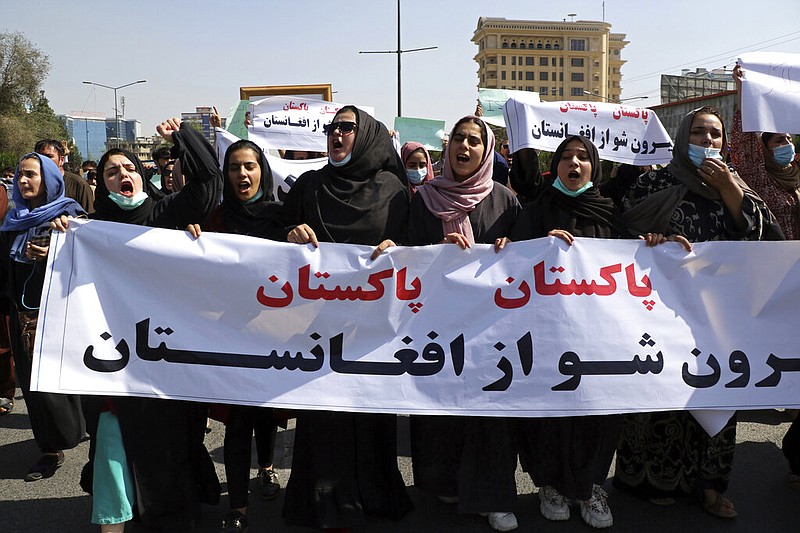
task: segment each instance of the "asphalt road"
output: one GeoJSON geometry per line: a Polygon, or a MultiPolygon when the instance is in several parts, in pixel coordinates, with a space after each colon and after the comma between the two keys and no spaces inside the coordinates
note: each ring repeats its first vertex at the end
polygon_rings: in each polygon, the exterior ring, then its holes
{"type": "MultiPolygon", "coordinates": [[[[735,503],[739,516],[733,520],[722,520],[705,513],[699,504],[681,501],[670,507],[658,507],[615,490],[608,479],[606,486],[615,520],[610,532],[679,532],[683,533],[708,532],[743,533],[800,532],[800,493],[791,491],[786,484],[787,466],[780,450],[780,441],[788,426],[788,419],[784,412],[766,410],[740,413],[735,469],[728,496],[735,503]]],[[[77,481],[88,450],[87,442],[67,452],[67,460],[52,478],[28,484],[21,479],[39,455],[30,430],[24,402],[20,396],[12,413],[0,418],[0,533],[73,533],[99,531],[99,527],[90,524],[91,500],[79,487],[77,481]]],[[[454,506],[439,503],[436,499],[413,488],[410,461],[407,418],[399,417],[399,464],[415,506],[416,510],[398,523],[373,519],[356,532],[492,532],[485,519],[475,515],[458,515],[454,506]]],[[[518,469],[517,479],[519,498],[516,512],[521,532],[554,533],[588,532],[592,530],[582,522],[576,511],[568,522],[549,522],[540,515],[535,488],[527,475],[518,469]]],[[[250,533],[309,531],[304,529],[285,527],[280,516],[284,497],[269,502],[261,500],[256,492],[250,496],[250,533]]],[[[276,467],[283,484],[288,478],[291,464],[293,431],[291,424],[288,430],[279,431],[276,454],[276,467]]],[[[225,491],[222,451],[223,426],[212,421],[212,431],[205,439],[225,491]]],[[[200,533],[216,533],[227,508],[227,497],[223,494],[220,505],[205,508],[200,533]]],[[[126,530],[135,532],[141,529],[130,525],[126,530]]]]}

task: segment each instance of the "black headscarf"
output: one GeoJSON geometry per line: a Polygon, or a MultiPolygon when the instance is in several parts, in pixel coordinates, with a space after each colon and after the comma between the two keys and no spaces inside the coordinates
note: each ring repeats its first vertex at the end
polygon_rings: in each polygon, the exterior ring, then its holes
{"type": "Polygon", "coordinates": [[[109,221],[142,225],[150,218],[154,205],[154,186],[149,180],[142,164],[138,157],[129,151],[119,148],[114,148],[104,153],[98,163],[98,177],[95,192],[95,213],[92,214],[92,218],[109,221]],[[148,197],[141,205],[131,210],[125,210],[121,208],[110,199],[109,194],[104,178],[104,168],[111,155],[122,155],[131,161],[142,180],[143,188],[148,197]]]}
{"type": "MultiPolygon", "coordinates": [[[[577,217],[594,220],[602,226],[613,228],[618,234],[622,235],[624,230],[618,218],[618,212],[612,200],[600,195],[597,185],[592,187],[576,197],[569,197],[551,186],[547,189],[552,199],[566,210],[574,213],[577,217]]],[[[561,143],[554,153],[551,164],[551,175],[558,176],[558,165],[563,153],[570,142],[577,139],[583,144],[587,151],[591,161],[592,169],[591,181],[598,184],[601,179],[602,172],[599,154],[594,144],[586,137],[575,135],[567,138],[561,143]]]]}
{"type": "MultiPolygon", "coordinates": [[[[319,180],[315,192],[320,221],[328,235],[321,238],[325,241],[376,244],[383,239],[392,237],[386,235],[386,227],[390,209],[395,209],[398,193],[405,194],[405,210],[408,205],[407,180],[400,156],[394,148],[386,127],[367,113],[353,106],[344,106],[338,114],[349,110],[356,115],[357,129],[350,162],[340,167],[335,167],[329,163],[318,171],[319,180]]],[[[312,221],[303,221],[313,225],[312,221]]]]}
{"type": "Polygon", "coordinates": [[[273,178],[270,166],[263,152],[257,144],[247,140],[238,140],[227,149],[224,157],[223,174],[223,201],[220,207],[222,219],[228,232],[240,234],[258,236],[262,236],[269,231],[268,225],[273,224],[275,228],[280,227],[277,209],[280,205],[274,201],[273,190],[273,178]],[[227,176],[229,162],[232,154],[241,149],[250,149],[255,153],[259,163],[261,172],[259,189],[262,193],[260,198],[246,205],[239,200],[227,176]]]}

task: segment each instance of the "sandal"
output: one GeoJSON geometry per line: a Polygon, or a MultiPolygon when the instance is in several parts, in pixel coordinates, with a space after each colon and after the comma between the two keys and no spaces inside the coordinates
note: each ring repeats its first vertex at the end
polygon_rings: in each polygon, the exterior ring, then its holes
{"type": "Polygon", "coordinates": [[[63,451],[58,451],[57,454],[43,454],[38,461],[33,465],[23,479],[27,482],[37,481],[46,478],[52,477],[57,469],[63,465],[65,458],[63,451]]]}
{"type": "Polygon", "coordinates": [[[0,398],[0,416],[6,415],[12,411],[14,407],[14,403],[13,399],[5,398],[0,398]]]}
{"type": "Polygon", "coordinates": [[[713,501],[705,499],[703,505],[704,510],[716,517],[726,519],[734,519],[738,514],[735,510],[732,502],[721,494],[717,493],[713,501]]]}

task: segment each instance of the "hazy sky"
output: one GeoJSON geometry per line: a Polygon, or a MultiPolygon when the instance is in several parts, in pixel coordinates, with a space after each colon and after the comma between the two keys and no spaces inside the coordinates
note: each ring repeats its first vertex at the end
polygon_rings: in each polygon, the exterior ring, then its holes
{"type": "MultiPolygon", "coordinates": [[[[396,0],[344,0],[340,2],[255,0],[131,1],[97,0],[0,0],[0,32],[20,31],[50,58],[51,70],[43,86],[55,112],[90,111],[113,116],[113,91],[82,84],[85,79],[114,87],[143,78],[148,82],[118,91],[126,100],[125,117],[141,120],[143,135],[150,135],[159,121],[203,105],[216,105],[222,114],[237,101],[239,86],[331,83],[338,103],[374,106],[377,118],[391,127],[396,111],[396,55],[359,55],[359,51],[396,49],[396,0]]],[[[731,0],[705,3],[694,0],[605,0],[605,19],[630,42],[623,51],[623,98],[648,95],[639,105],[657,105],[660,73],[679,74],[681,69],[731,67],[737,53],[756,50],[800,53],[800,3],[796,0],[731,0]]],[[[477,86],[476,46],[470,41],[480,16],[533,20],[562,20],[574,12],[576,20],[603,20],[602,0],[539,1],[535,0],[476,1],[402,0],[402,49],[437,46],[436,50],[403,54],[403,112],[404,116],[447,120],[448,129],[460,117],[474,111],[477,86]]]]}

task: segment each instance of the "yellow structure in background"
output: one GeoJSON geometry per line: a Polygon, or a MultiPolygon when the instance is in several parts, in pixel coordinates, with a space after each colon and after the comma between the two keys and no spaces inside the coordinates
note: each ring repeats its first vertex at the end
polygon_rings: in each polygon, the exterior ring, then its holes
{"type": "Polygon", "coordinates": [[[472,40],[479,48],[474,58],[478,65],[479,88],[511,89],[538,92],[542,101],[573,100],[597,100],[618,102],[621,94],[622,49],[628,44],[625,34],[611,33],[611,24],[597,21],[578,21],[568,22],[509,20],[502,18],[480,17],[472,40]]]}

